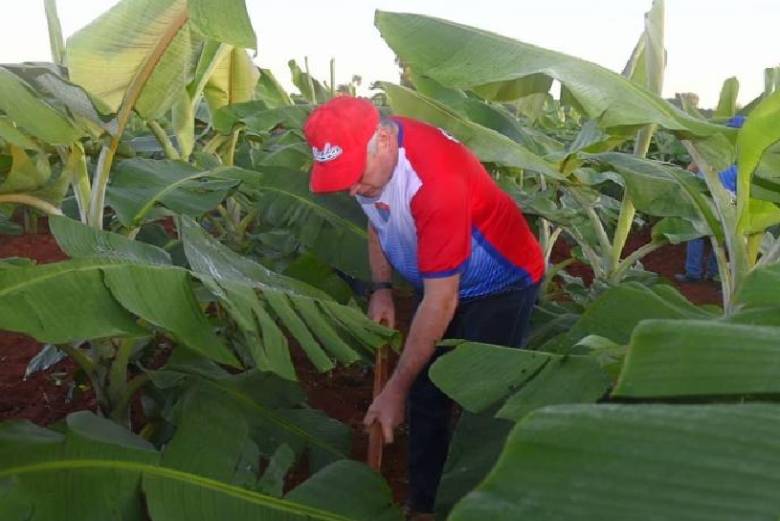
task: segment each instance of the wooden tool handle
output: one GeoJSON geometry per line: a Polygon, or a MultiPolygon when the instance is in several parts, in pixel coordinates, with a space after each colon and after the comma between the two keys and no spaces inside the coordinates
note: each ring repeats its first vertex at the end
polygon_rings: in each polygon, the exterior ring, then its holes
{"type": "MultiPolygon", "coordinates": [[[[367,464],[378,473],[381,469],[384,441],[380,422],[374,422],[369,429],[369,439],[367,460],[367,464]]],[[[389,373],[388,347],[384,346],[377,349],[375,357],[374,377],[373,384],[373,398],[377,397],[384,387],[388,379],[389,373]]]]}

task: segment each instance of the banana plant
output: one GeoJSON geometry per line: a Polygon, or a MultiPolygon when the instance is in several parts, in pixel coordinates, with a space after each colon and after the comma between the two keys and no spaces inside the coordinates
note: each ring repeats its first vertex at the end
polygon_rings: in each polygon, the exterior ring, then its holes
{"type": "MultiPolygon", "coordinates": [[[[117,128],[106,137],[97,163],[89,200],[88,224],[102,229],[105,194],[113,162],[120,140],[133,112],[147,121],[153,121],[164,115],[188,86],[195,56],[194,49],[201,38],[242,48],[256,48],[256,39],[243,2],[238,0],[219,5],[209,0],[186,1],[182,0],[123,0],[98,19],[72,36],[68,41],[66,51],[70,79],[106,105],[116,114],[117,128]]],[[[202,81],[198,81],[190,94],[194,98],[202,81]]]]}
{"type": "Polygon", "coordinates": [[[103,413],[124,419],[129,398],[145,382],[143,377],[127,382],[128,363],[140,344],[159,333],[219,363],[239,367],[243,363],[277,373],[284,378],[296,379],[285,335],[275,323],[279,322],[296,338],[319,371],[333,369],[335,360],[348,364],[363,358],[361,351],[399,342],[395,334],[371,322],[357,309],[336,303],[330,296],[299,281],[275,273],[236,254],[209,237],[195,222],[182,217],[184,246],[190,269],[173,265],[167,251],[110,232],[98,231],[68,219],[52,217],[51,228],[60,246],[72,260],[39,266],[2,265],[0,275],[5,281],[0,292],[1,328],[26,333],[42,342],[58,344],[78,362],[95,387],[103,413]],[[224,306],[240,334],[223,334],[219,337],[202,308],[213,299],[224,306]],[[210,300],[200,301],[196,296],[197,281],[214,294],[210,300]],[[107,365],[112,368],[106,373],[102,369],[107,365]],[[81,345],[89,340],[88,350],[81,345]]]}

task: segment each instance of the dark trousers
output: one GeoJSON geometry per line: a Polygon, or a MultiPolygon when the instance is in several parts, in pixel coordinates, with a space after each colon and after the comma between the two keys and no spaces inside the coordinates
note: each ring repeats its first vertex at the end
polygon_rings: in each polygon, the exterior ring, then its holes
{"type": "MultiPolygon", "coordinates": [[[[435,386],[429,378],[428,369],[438,356],[445,354],[445,350],[438,348],[432,359],[413,384],[407,402],[407,417],[409,429],[409,507],[415,512],[433,512],[436,494],[448,451],[451,433],[452,400],[435,386]]],[[[461,300],[443,338],[453,338],[521,348],[537,295],[538,284],[521,289],[513,289],[500,294],[461,300]]],[[[476,378],[489,376],[474,374],[476,378]]]]}

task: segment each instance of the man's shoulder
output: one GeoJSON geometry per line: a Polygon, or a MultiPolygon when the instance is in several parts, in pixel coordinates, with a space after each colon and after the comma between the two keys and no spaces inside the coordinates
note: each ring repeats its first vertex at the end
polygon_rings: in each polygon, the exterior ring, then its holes
{"type": "Polygon", "coordinates": [[[445,130],[414,119],[398,117],[397,121],[402,135],[400,145],[405,151],[406,157],[424,184],[452,183],[457,179],[464,179],[470,172],[484,169],[474,154],[464,145],[445,130]]]}

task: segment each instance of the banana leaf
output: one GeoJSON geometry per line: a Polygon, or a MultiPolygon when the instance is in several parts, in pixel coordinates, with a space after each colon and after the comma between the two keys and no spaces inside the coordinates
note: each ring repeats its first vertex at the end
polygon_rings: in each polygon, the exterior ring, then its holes
{"type": "Polygon", "coordinates": [[[725,80],[721,89],[718,104],[713,114],[713,118],[720,118],[727,119],[732,117],[736,114],[737,108],[736,108],[739,89],[739,83],[736,77],[732,77],[725,80]]]}
{"type": "Polygon", "coordinates": [[[298,342],[312,362],[321,372],[334,368],[333,359],[348,365],[362,358],[360,351],[375,349],[387,343],[397,344],[398,340],[394,333],[372,322],[359,311],[337,303],[327,294],[302,282],[276,273],[252,261],[233,252],[206,234],[200,226],[190,219],[183,219],[182,234],[186,255],[194,272],[220,300],[239,325],[257,366],[291,380],[296,379],[286,338],[277,324],[283,325],[298,342]]]}
{"type": "Polygon", "coordinates": [[[32,136],[46,143],[54,145],[67,145],[77,140],[82,133],[70,118],[66,117],[43,100],[31,86],[4,67],[0,67],[0,111],[4,112],[19,127],[32,136]]]}
{"type": "Polygon", "coordinates": [[[352,199],[344,194],[332,195],[315,195],[310,192],[308,174],[298,171],[267,167],[260,167],[257,171],[234,168],[220,172],[220,178],[242,182],[238,189],[247,196],[258,210],[260,219],[275,227],[291,230],[300,242],[319,258],[333,267],[361,280],[369,280],[367,253],[366,217],[352,199]]]}
{"type": "Polygon", "coordinates": [[[0,267],[0,328],[26,333],[42,342],[63,343],[115,336],[139,335],[145,332],[135,322],[134,315],[163,329],[191,348],[216,361],[230,365],[238,365],[237,361],[212,330],[193,293],[189,273],[181,268],[134,262],[109,258],[87,258],[29,267],[12,268],[0,267]]]}
{"type": "Polygon", "coordinates": [[[268,133],[279,126],[289,129],[301,129],[310,111],[310,106],[286,105],[275,108],[269,108],[264,101],[256,101],[224,106],[213,115],[213,125],[218,132],[225,134],[231,133],[237,124],[243,124],[248,132],[261,135],[268,133]]]}
{"type": "Polygon", "coordinates": [[[579,341],[590,335],[598,335],[621,345],[628,344],[632,332],[638,323],[646,319],[710,319],[716,317],[708,310],[697,307],[691,303],[677,290],[671,286],[659,285],[648,287],[632,281],[606,290],[588,306],[576,324],[567,332],[546,342],[540,349],[555,353],[568,353],[574,350],[579,341]]]}
{"type": "Polygon", "coordinates": [[[648,90],[613,72],[592,63],[475,28],[421,15],[376,11],[375,24],[385,40],[402,61],[416,72],[430,77],[444,85],[467,90],[477,90],[487,85],[508,84],[542,75],[558,80],[575,99],[585,115],[598,121],[602,128],[633,127],[656,123],[662,127],[689,135],[706,136],[717,133],[734,134],[717,126],[692,118],[648,90]]]}
{"type": "Polygon", "coordinates": [[[256,38],[242,0],[219,2],[211,0],[123,0],[90,24],[76,33],[68,39],[66,52],[71,80],[108,105],[116,113],[122,104],[129,102],[144,119],[155,119],[163,115],[190,81],[198,38],[191,33],[194,29],[201,37],[241,47],[255,48],[256,38]]]}
{"type": "Polygon", "coordinates": [[[412,117],[445,129],[471,149],[482,161],[493,162],[506,166],[528,169],[555,178],[562,179],[563,175],[558,172],[555,165],[536,155],[524,145],[496,131],[481,125],[457,113],[445,105],[408,88],[386,83],[380,83],[395,114],[412,117]]]}
{"type": "Polygon", "coordinates": [[[382,519],[400,519],[400,513],[391,505],[388,488],[379,477],[358,463],[337,463],[315,475],[299,490],[282,499],[171,466],[166,462],[186,456],[193,462],[214,454],[210,446],[218,441],[213,430],[196,445],[177,446],[180,456],[168,458],[167,449],[160,454],[146,441],[110,422],[85,411],[68,416],[66,433],[62,435],[24,422],[10,422],[0,425],[0,437],[4,442],[0,451],[0,478],[15,478],[1,493],[17,512],[33,511],[27,521],[47,521],[51,519],[66,521],[98,521],[111,518],[132,521],[144,519],[145,504],[153,521],[208,520],[223,514],[236,521],[254,519],[285,520],[294,519],[340,521],[382,519]]]}
{"type": "Polygon", "coordinates": [[[633,332],[626,361],[612,396],[626,398],[653,398],[761,395],[777,394],[780,390],[777,384],[780,364],[780,327],[718,323],[713,321],[669,320],[648,320],[641,322],[633,332]]]}
{"type": "Polygon", "coordinates": [[[557,355],[543,352],[468,342],[462,342],[454,351],[439,358],[430,369],[431,379],[438,387],[470,412],[479,413],[499,404],[504,403],[494,415],[498,418],[516,421],[537,408],[552,404],[593,402],[603,397],[610,386],[610,380],[595,358],[584,355],[557,355]],[[489,374],[490,378],[478,377],[489,374]]]}
{"type": "Polygon", "coordinates": [[[244,49],[233,47],[217,65],[205,86],[203,93],[212,114],[223,106],[250,101],[254,98],[254,90],[259,77],[259,72],[244,49]]]}
{"type": "Polygon", "coordinates": [[[720,521],[739,519],[774,520],[780,515],[780,505],[775,486],[780,477],[780,407],[773,404],[756,405],[563,405],[541,409],[528,416],[514,428],[495,467],[484,481],[457,505],[448,519],[455,521],[490,519],[497,521],[524,519],[601,521],[673,519],[677,521],[711,520],[720,521]]]}
{"type": "Polygon", "coordinates": [[[51,233],[55,238],[60,248],[72,258],[105,257],[165,265],[171,265],[170,255],[163,249],[139,241],[131,240],[122,235],[95,229],[63,216],[50,216],[48,222],[51,233]]]}
{"type": "Polygon", "coordinates": [[[199,216],[215,208],[238,182],[214,177],[215,171],[202,171],[182,161],[167,160],[132,159],[120,162],[116,168],[115,177],[107,192],[107,202],[116,212],[118,219],[124,226],[132,228],[137,227],[144,223],[151,210],[159,204],[179,213],[192,216],[199,216]]]}
{"type": "Polygon", "coordinates": [[[264,102],[267,107],[272,108],[278,108],[282,106],[292,105],[292,101],[287,93],[269,69],[260,68],[260,77],[255,89],[255,97],[264,102]]]}

